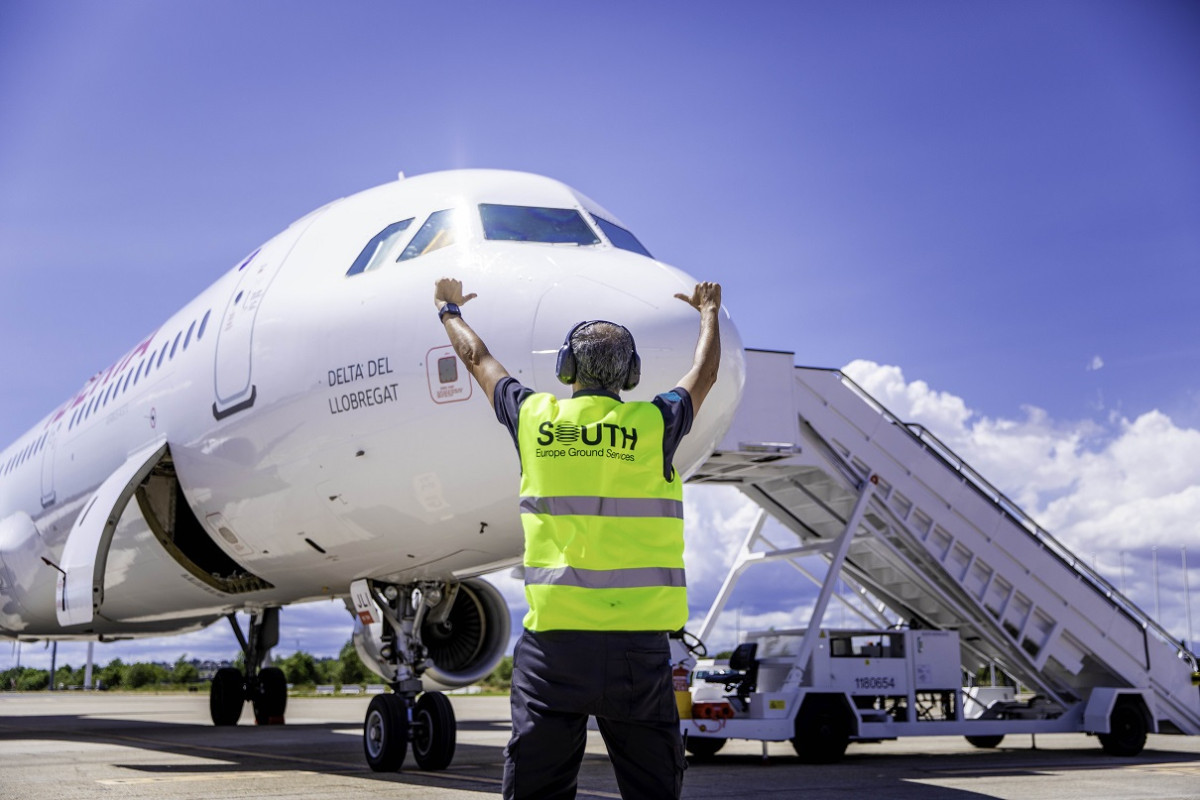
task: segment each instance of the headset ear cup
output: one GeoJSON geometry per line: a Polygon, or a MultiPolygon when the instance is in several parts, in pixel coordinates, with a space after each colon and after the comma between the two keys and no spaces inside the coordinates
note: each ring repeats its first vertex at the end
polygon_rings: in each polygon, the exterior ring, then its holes
{"type": "Polygon", "coordinates": [[[576,360],[570,344],[568,334],[568,341],[559,349],[556,364],[556,374],[558,378],[563,384],[570,385],[574,383],[577,369],[576,360]]]}
{"type": "Polygon", "coordinates": [[[630,358],[625,383],[623,387],[624,391],[630,391],[637,386],[640,380],[640,372],[641,366],[640,357],[635,349],[630,358]]]}
{"type": "Polygon", "coordinates": [[[558,352],[556,363],[556,375],[563,384],[572,385],[577,377],[577,362],[571,344],[572,336],[581,328],[595,321],[582,321],[573,326],[564,339],[563,343],[558,352]]]}

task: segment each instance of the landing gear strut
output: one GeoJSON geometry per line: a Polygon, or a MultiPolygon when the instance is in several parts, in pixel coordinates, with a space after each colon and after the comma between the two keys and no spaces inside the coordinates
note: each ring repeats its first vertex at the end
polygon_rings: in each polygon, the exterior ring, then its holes
{"type": "Polygon", "coordinates": [[[233,613],[228,617],[245,656],[245,674],[234,668],[221,668],[214,676],[210,692],[210,713],[215,726],[237,725],[245,701],[252,703],[256,724],[283,724],[287,700],[286,676],[278,667],[260,667],[269,650],[278,643],[279,608],[267,608],[251,615],[248,636],[244,635],[233,613]]]}
{"type": "Polygon", "coordinates": [[[423,692],[421,676],[431,665],[428,647],[421,641],[422,630],[448,633],[451,626],[449,617],[458,589],[457,585],[428,581],[405,585],[385,584],[373,581],[357,581],[351,588],[355,611],[361,624],[356,626],[355,643],[363,659],[388,681],[393,693],[373,697],[364,722],[363,743],[366,760],[374,772],[394,771],[400,768],[411,740],[413,757],[422,770],[440,770],[449,766],[456,748],[456,720],[450,701],[441,692],[423,692]]]}

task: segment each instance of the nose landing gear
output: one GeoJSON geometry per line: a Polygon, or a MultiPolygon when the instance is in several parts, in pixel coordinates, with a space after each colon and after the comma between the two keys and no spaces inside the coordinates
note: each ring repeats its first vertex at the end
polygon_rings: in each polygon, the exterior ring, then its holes
{"type": "Polygon", "coordinates": [[[396,771],[403,763],[410,740],[414,758],[421,770],[444,770],[452,760],[456,747],[456,720],[450,701],[440,692],[423,691],[421,676],[432,664],[428,649],[421,639],[422,628],[440,630],[450,625],[447,618],[459,587],[429,581],[401,586],[363,580],[351,586],[354,609],[361,624],[356,627],[355,644],[364,662],[385,678],[394,693],[373,697],[364,720],[363,742],[365,759],[374,772],[396,771]]]}

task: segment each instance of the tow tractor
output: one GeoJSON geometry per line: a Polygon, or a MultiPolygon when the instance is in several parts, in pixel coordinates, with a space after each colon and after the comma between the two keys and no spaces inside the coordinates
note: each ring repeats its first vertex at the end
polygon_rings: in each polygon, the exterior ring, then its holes
{"type": "Polygon", "coordinates": [[[1084,731],[1087,718],[1106,719],[1119,707],[1116,723],[1098,737],[1106,753],[1135,756],[1143,747],[1152,722],[1147,712],[1153,699],[1136,689],[1093,693],[1089,704],[1067,709],[1039,695],[1018,702],[1014,686],[963,686],[959,635],[954,631],[899,629],[820,630],[807,670],[798,669],[795,656],[804,641],[804,630],[756,632],[733,652],[725,669],[694,669],[690,702],[682,703],[687,750],[701,758],[716,754],[730,738],[791,742],[801,759],[815,764],[840,760],[850,742],[873,742],[901,737],[958,734],[977,747],[998,747],[1006,734],[1084,731]]]}
{"type": "Polygon", "coordinates": [[[747,351],[744,399],[724,441],[690,481],[733,485],[762,507],[697,635],[707,642],[742,575],[762,563],[785,563],[820,588],[810,618],[793,629],[751,632],[720,669],[696,670],[690,682],[682,640],[676,640],[677,698],[688,750],[698,756],[714,755],[729,738],[791,742],[803,760],[835,762],[851,743],[940,734],[963,735],[975,746],[995,748],[1008,733],[1086,732],[1097,736],[1106,753],[1128,757],[1142,751],[1149,733],[1200,734],[1200,675],[1195,654],[1045,530],[925,428],[904,423],[838,370],[793,367],[791,353],[747,351]],[[861,629],[823,627],[827,609],[835,598],[862,623],[861,629]],[[1007,675],[1010,687],[964,685],[964,677],[982,672],[1007,675]],[[783,533],[763,533],[768,516],[782,524],[783,533]]]}

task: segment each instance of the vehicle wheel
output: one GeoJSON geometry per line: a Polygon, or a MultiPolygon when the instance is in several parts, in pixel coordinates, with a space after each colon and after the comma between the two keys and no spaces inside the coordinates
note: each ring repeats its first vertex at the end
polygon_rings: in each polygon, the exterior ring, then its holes
{"type": "Polygon", "coordinates": [[[851,724],[848,713],[838,698],[822,697],[810,697],[804,702],[795,719],[795,735],[790,741],[801,760],[807,763],[833,763],[841,759],[848,745],[851,731],[851,724]]]}
{"type": "Polygon", "coordinates": [[[394,694],[376,695],[370,702],[364,724],[363,741],[365,757],[371,769],[377,772],[393,772],[399,769],[404,759],[407,748],[408,722],[404,704],[400,697],[394,694]]]}
{"type": "Polygon", "coordinates": [[[240,717],[245,700],[244,676],[239,670],[229,667],[218,669],[213,678],[210,689],[210,713],[214,725],[221,726],[236,725],[240,717]]]}
{"type": "Polygon", "coordinates": [[[998,747],[1004,738],[1003,734],[999,735],[969,735],[965,736],[966,741],[975,747],[980,748],[994,748],[998,747]]]}
{"type": "Polygon", "coordinates": [[[710,758],[723,748],[727,741],[723,738],[695,737],[688,736],[685,742],[685,746],[686,750],[698,759],[705,759],[710,758]]]}
{"type": "Polygon", "coordinates": [[[271,724],[283,724],[287,701],[287,686],[286,677],[282,670],[276,667],[269,667],[259,670],[257,687],[252,702],[256,723],[260,725],[271,724]]]}
{"type": "Polygon", "coordinates": [[[451,763],[456,747],[456,720],[452,705],[446,696],[439,692],[426,692],[416,701],[413,717],[413,754],[418,764],[422,769],[432,771],[444,769],[451,763]]]}
{"type": "Polygon", "coordinates": [[[1110,733],[1097,735],[1106,754],[1117,756],[1136,756],[1143,750],[1147,737],[1147,725],[1139,707],[1133,703],[1118,702],[1110,716],[1110,733]]]}

